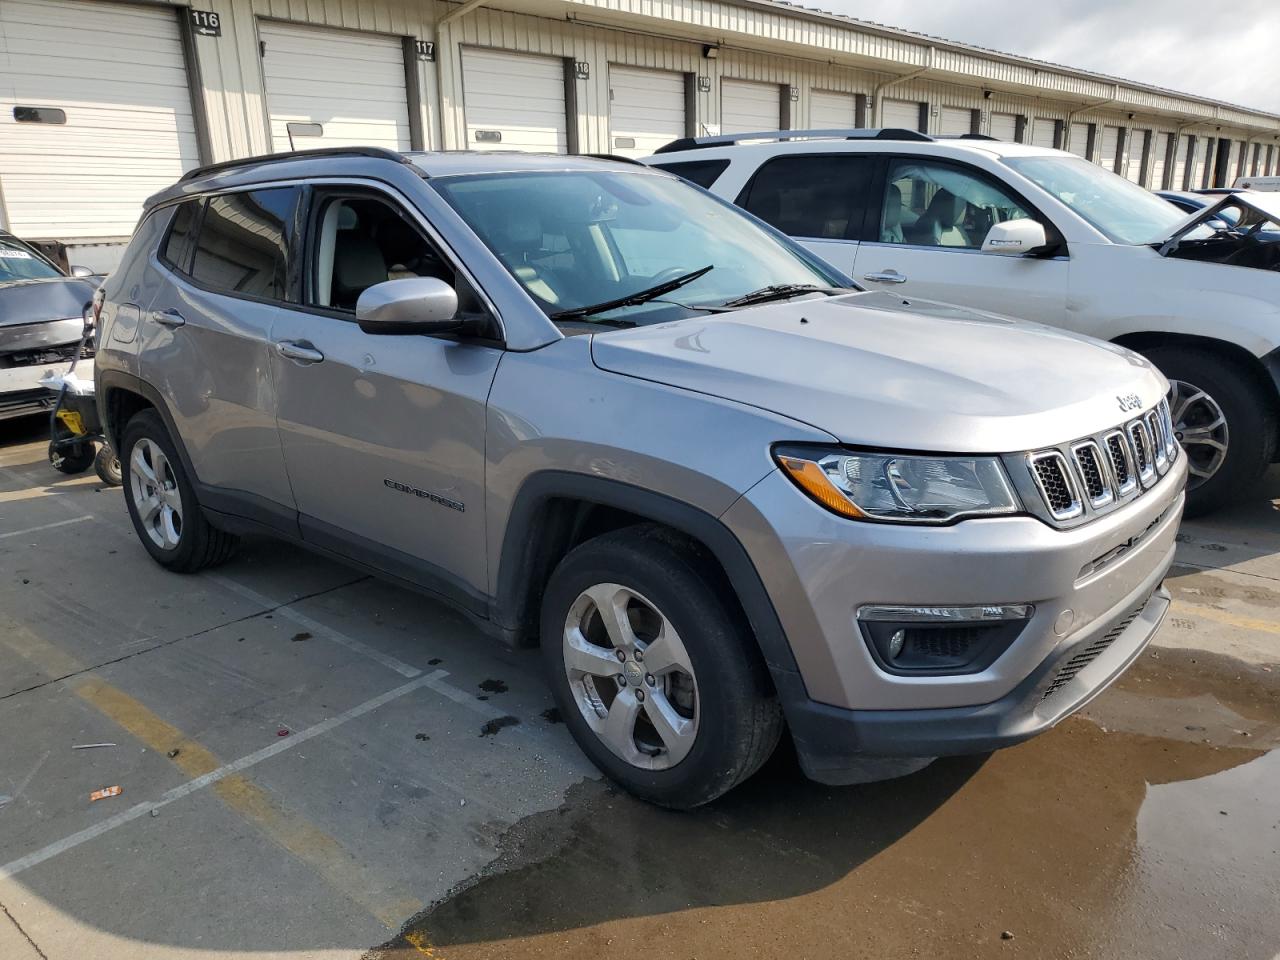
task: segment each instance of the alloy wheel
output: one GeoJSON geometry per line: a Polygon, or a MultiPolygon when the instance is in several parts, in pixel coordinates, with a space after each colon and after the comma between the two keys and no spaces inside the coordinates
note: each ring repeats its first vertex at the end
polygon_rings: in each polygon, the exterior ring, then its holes
{"type": "Polygon", "coordinates": [[[134,445],[130,458],[130,491],[140,524],[152,542],[162,549],[170,550],[179,547],[182,531],[182,505],[176,477],[170,463],[161,448],[150,439],[142,438],[134,445]]]}
{"type": "Polygon", "coordinates": [[[1189,473],[1187,488],[1193,490],[1211,479],[1221,468],[1226,459],[1229,441],[1229,428],[1225,415],[1220,406],[1208,393],[1192,384],[1171,379],[1168,400],[1175,433],[1187,456],[1189,473]]]}
{"type": "Polygon", "coordinates": [[[648,770],[664,770],[679,764],[694,746],[698,727],[698,690],[694,671],[683,642],[669,619],[651,602],[630,588],[614,583],[601,583],[584,590],[570,607],[563,632],[563,662],[575,704],[588,726],[611,752],[633,766],[648,770]]]}

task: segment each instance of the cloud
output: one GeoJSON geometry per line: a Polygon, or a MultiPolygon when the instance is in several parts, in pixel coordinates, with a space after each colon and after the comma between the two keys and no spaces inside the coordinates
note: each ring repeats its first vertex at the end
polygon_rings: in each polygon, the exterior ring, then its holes
{"type": "Polygon", "coordinates": [[[1276,0],[1236,0],[1228,7],[1215,7],[1204,0],[1056,0],[1050,3],[1012,5],[1006,0],[876,0],[802,0],[837,13],[936,36],[1274,112],[1280,113],[1280,59],[1275,48],[1280,36],[1280,2],[1276,0]]]}

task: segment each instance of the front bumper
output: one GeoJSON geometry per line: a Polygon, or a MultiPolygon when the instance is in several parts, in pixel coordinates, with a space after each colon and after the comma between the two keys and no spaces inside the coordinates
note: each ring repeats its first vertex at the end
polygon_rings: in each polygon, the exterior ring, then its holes
{"type": "Polygon", "coordinates": [[[1142,650],[1163,619],[1169,600],[1159,587],[1172,561],[1184,499],[1185,457],[1180,457],[1174,469],[1127,507],[1070,530],[1057,530],[1032,517],[983,518],[940,528],[912,528],[846,521],[814,505],[780,474],[764,479],[722,517],[746,548],[777,611],[790,657],[766,656],[804,767],[809,776],[828,782],[848,782],[859,761],[868,757],[927,757],[985,751],[1017,743],[1053,725],[1104,689],[1142,650]],[[953,605],[1034,604],[1034,615],[1010,646],[984,669],[966,674],[892,675],[878,666],[856,624],[856,611],[865,604],[953,605]],[[1054,683],[1077,656],[1070,677],[1054,683]]]}

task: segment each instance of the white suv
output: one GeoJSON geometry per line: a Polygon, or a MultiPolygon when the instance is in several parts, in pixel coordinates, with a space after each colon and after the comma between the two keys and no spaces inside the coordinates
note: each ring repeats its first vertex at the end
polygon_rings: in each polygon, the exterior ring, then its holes
{"type": "Polygon", "coordinates": [[[1064,327],[1124,345],[1154,360],[1171,382],[1171,407],[1190,465],[1188,513],[1203,512],[1228,502],[1257,480],[1276,456],[1280,386],[1280,197],[1257,193],[1229,194],[1192,216],[1128,181],[1070,153],[976,136],[937,138],[906,130],[768,132],[675,141],[644,162],[683,176],[744,208],[798,241],[862,284],[1064,327]]]}

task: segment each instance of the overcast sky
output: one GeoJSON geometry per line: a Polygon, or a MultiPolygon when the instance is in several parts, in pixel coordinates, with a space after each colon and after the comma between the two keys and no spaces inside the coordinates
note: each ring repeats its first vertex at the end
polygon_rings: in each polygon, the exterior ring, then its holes
{"type": "Polygon", "coordinates": [[[804,5],[1010,53],[1024,55],[1280,113],[1280,0],[1236,0],[1228,5],[1207,0],[981,0],[800,0],[804,5]]]}

